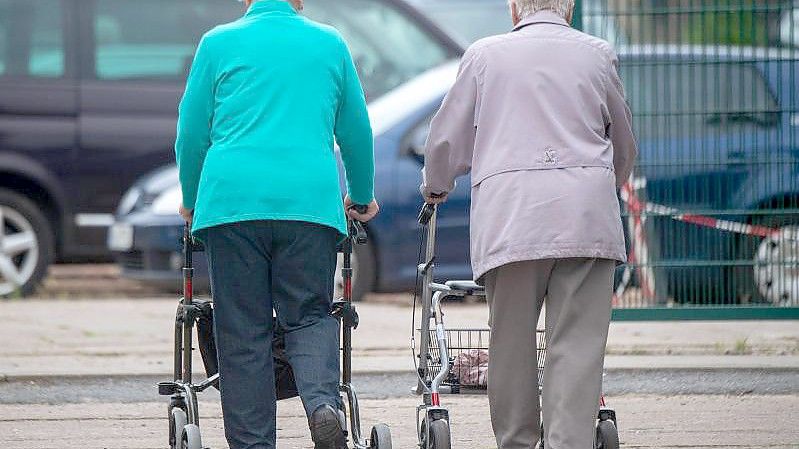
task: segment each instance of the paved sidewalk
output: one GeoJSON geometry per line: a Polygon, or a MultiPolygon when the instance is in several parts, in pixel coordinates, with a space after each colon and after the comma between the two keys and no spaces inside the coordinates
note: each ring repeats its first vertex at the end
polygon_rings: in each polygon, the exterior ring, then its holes
{"type": "MultiPolygon", "coordinates": [[[[623,396],[611,399],[620,423],[622,447],[656,449],[674,448],[693,449],[745,448],[794,449],[799,441],[799,396],[672,396],[623,396]]],[[[7,449],[145,449],[166,447],[166,402],[160,403],[44,405],[0,405],[0,447],[7,449]]],[[[450,408],[453,434],[453,447],[461,449],[495,449],[485,397],[447,397],[442,400],[450,408]]],[[[419,399],[410,397],[398,399],[362,401],[362,418],[365,428],[381,421],[391,425],[395,448],[414,448],[416,443],[414,409],[419,399]]],[[[278,449],[311,448],[306,421],[298,402],[294,400],[280,404],[278,422],[278,449]]],[[[226,447],[223,436],[219,404],[214,402],[201,402],[201,423],[204,445],[214,448],[226,447]]]]}
{"type": "MultiPolygon", "coordinates": [[[[29,377],[99,375],[161,375],[170,373],[173,324],[176,301],[169,299],[97,299],[93,300],[41,300],[0,302],[0,363],[0,378],[12,379],[29,377]]],[[[611,325],[606,369],[733,368],[780,368],[799,369],[799,323],[787,321],[741,321],[737,322],[619,322],[611,325]]],[[[362,326],[355,331],[355,372],[407,372],[413,365],[410,348],[411,306],[397,303],[398,295],[392,303],[364,303],[358,305],[362,326]]],[[[487,311],[485,304],[446,304],[445,309],[447,327],[485,327],[487,311]]]]}

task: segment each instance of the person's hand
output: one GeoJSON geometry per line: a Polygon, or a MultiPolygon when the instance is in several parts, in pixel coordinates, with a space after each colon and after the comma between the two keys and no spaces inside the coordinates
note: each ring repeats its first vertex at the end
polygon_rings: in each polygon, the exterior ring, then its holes
{"type": "Polygon", "coordinates": [[[448,194],[446,193],[437,194],[435,193],[424,194],[425,203],[430,204],[436,205],[444,203],[447,200],[448,194]]]}
{"type": "Polygon", "coordinates": [[[376,200],[374,200],[369,204],[368,204],[366,213],[363,214],[359,213],[354,209],[352,207],[354,204],[347,194],[344,203],[347,214],[351,219],[356,220],[362,222],[368,222],[376,216],[380,209],[378,204],[376,200]]]}
{"type": "Polygon", "coordinates": [[[179,210],[179,212],[182,217],[188,224],[192,224],[194,211],[193,209],[188,209],[182,204],[181,203],[179,210]]]}

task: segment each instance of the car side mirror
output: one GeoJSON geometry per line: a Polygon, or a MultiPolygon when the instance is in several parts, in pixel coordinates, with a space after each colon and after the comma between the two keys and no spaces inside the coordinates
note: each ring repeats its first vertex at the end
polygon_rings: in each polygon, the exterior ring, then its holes
{"type": "Polygon", "coordinates": [[[424,159],[425,147],[430,128],[430,120],[425,120],[414,128],[407,136],[405,140],[406,144],[405,146],[409,155],[417,159],[420,163],[424,163],[424,159]]]}

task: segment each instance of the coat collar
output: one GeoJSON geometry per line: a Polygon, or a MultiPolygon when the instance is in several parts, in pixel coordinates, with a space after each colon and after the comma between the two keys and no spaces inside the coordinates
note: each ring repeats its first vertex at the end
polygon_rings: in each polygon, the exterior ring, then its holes
{"type": "Polygon", "coordinates": [[[564,26],[569,26],[565,19],[564,19],[557,14],[550,10],[541,10],[527,17],[518,23],[513,29],[514,32],[530,25],[542,23],[554,24],[564,26]]]}
{"type": "Polygon", "coordinates": [[[258,0],[251,5],[245,16],[256,16],[265,14],[274,13],[289,15],[295,15],[298,13],[291,4],[286,1],[280,0],[258,0]]]}

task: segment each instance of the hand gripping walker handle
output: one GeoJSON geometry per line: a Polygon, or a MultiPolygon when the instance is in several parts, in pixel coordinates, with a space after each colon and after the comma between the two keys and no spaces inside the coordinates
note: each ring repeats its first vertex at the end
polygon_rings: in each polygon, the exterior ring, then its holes
{"type": "MultiPolygon", "coordinates": [[[[355,239],[355,243],[361,245],[366,244],[368,239],[366,230],[362,222],[355,220],[350,220],[350,236],[355,239]]],[[[360,205],[356,204],[349,207],[349,209],[355,210],[358,214],[365,214],[368,210],[368,205],[360,205]]]]}

